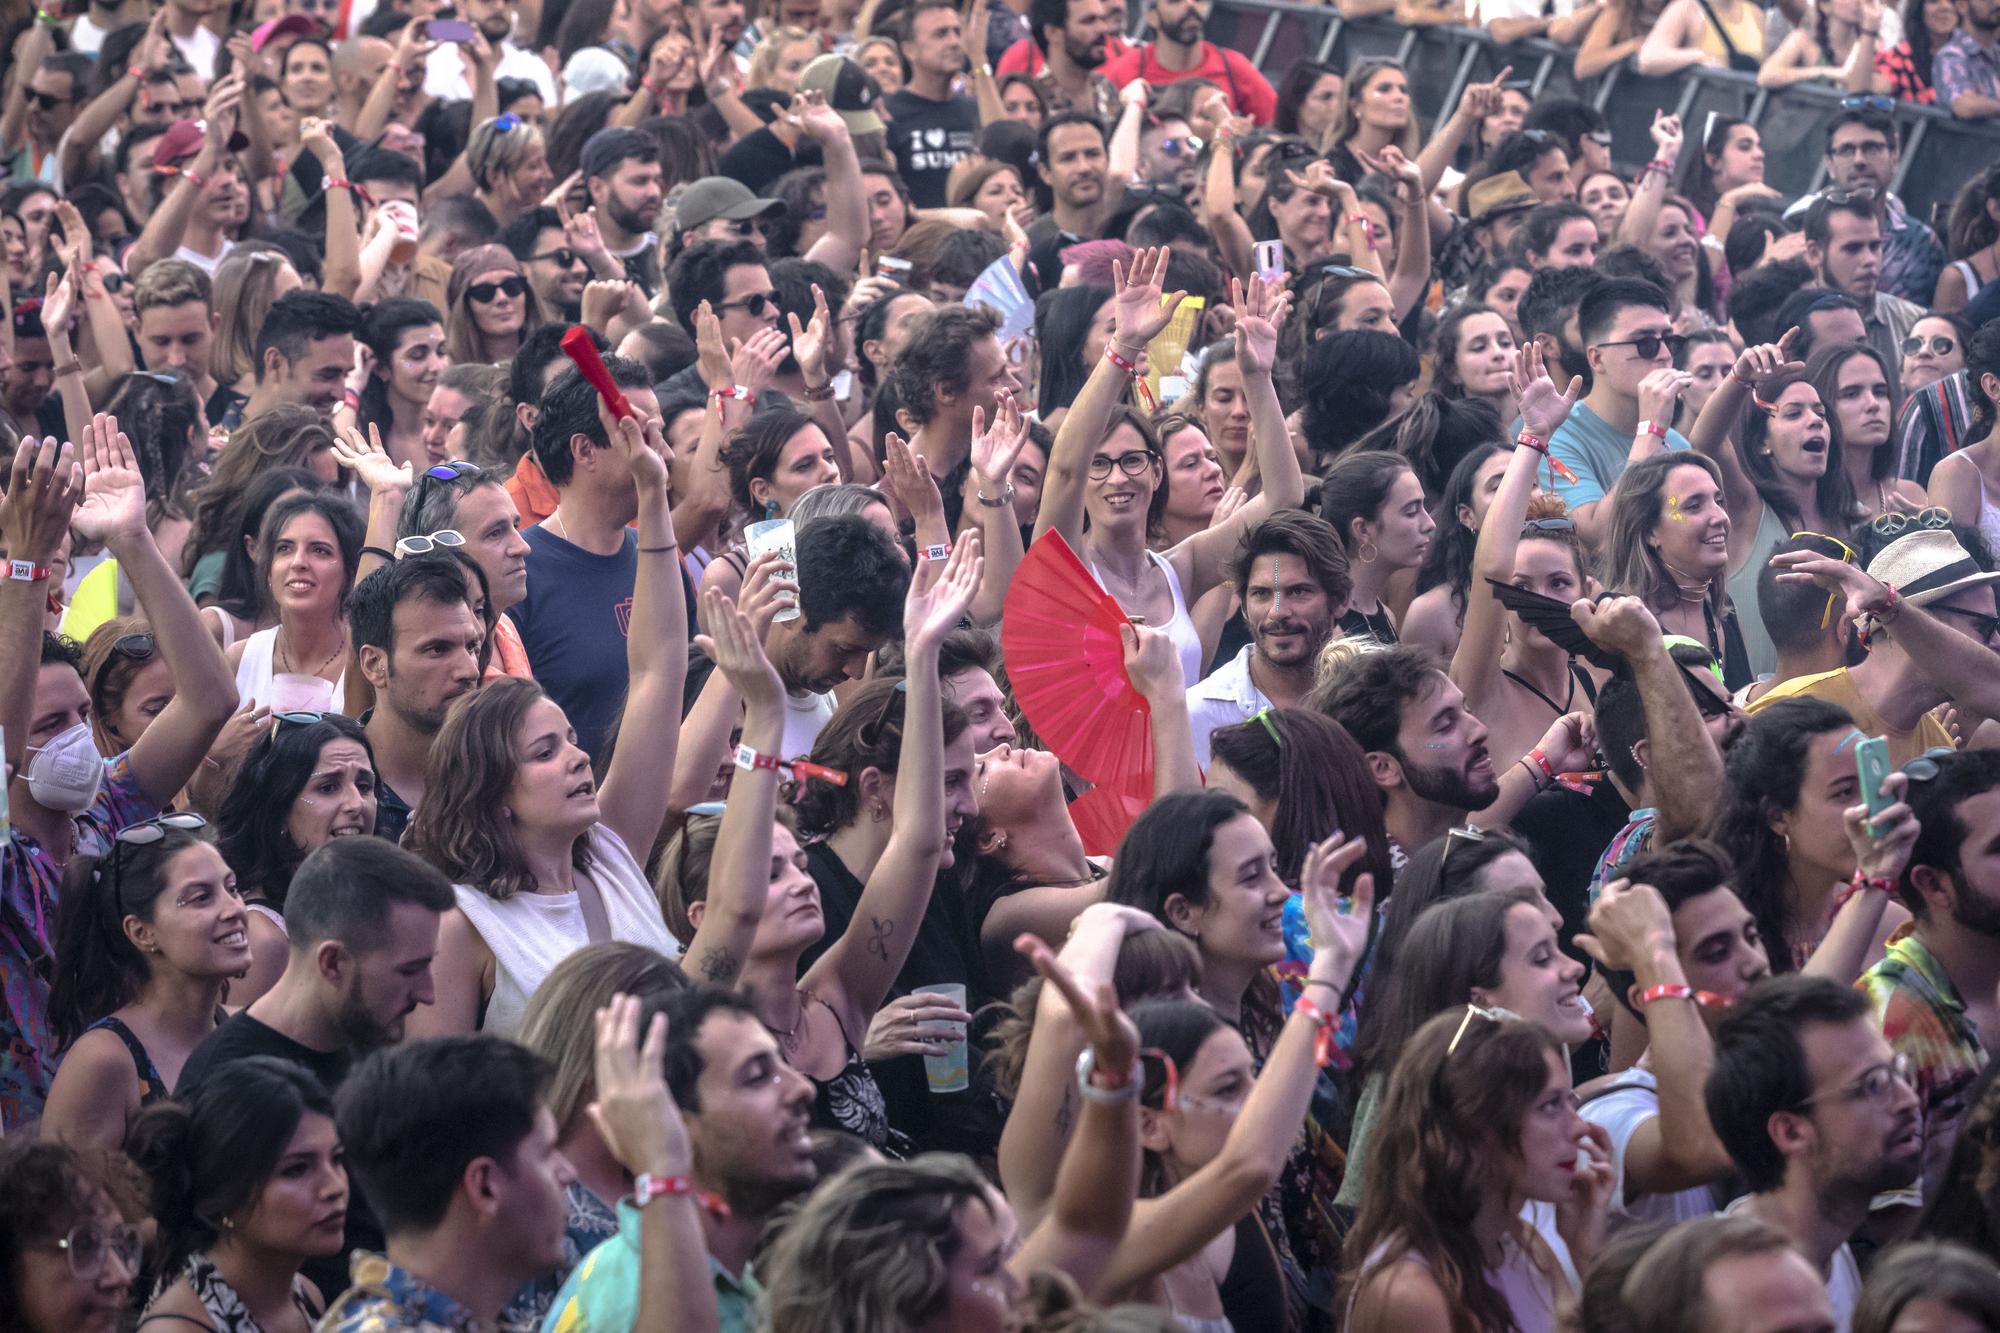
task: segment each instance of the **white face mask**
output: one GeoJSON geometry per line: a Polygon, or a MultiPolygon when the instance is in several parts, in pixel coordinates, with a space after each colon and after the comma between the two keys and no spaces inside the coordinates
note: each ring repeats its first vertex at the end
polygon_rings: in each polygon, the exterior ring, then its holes
{"type": "Polygon", "coordinates": [[[45,808],[70,814],[79,813],[88,808],[97,795],[103,776],[104,765],[87,724],[81,722],[54,737],[43,747],[25,747],[33,757],[26,770],[31,796],[45,808]]]}

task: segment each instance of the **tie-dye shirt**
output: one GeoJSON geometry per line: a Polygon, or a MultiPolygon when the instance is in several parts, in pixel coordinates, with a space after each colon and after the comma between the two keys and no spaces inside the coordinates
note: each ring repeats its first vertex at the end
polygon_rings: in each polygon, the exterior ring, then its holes
{"type": "MultiPolygon", "coordinates": [[[[58,1062],[47,1014],[49,981],[62,872],[47,851],[17,827],[0,849],[0,987],[4,987],[4,1012],[0,1012],[0,1125],[8,1134],[39,1118],[58,1062]]],[[[102,855],[118,831],[158,815],[158,809],[145,796],[131,770],[128,753],[106,762],[105,779],[94,802],[76,818],[75,856],[102,855]]]]}
{"type": "Polygon", "coordinates": [[[1885,1039],[1896,1053],[1908,1056],[1914,1066],[1915,1088],[1923,1114],[1923,1176],[1909,1191],[1899,1192],[1894,1202],[1920,1205],[1926,1191],[1934,1190],[1942,1178],[1960,1122],[1968,1109],[1968,1092],[1988,1060],[1979,1033],[1946,972],[1915,934],[1914,922],[1901,927],[1886,944],[1884,958],[1864,973],[1857,985],[1869,996],[1885,1039]]]}

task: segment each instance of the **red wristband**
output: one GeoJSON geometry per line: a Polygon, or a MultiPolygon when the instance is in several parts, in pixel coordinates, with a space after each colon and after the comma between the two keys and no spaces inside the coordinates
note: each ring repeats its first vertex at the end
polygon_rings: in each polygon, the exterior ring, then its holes
{"type": "Polygon", "coordinates": [[[1658,1000],[1667,999],[1687,999],[1702,1007],[1728,1008],[1733,1002],[1730,998],[1711,991],[1697,990],[1689,985],[1668,983],[1645,988],[1638,997],[1639,1007],[1643,1008],[1658,1000]]]}
{"type": "Polygon", "coordinates": [[[1318,1067],[1324,1069],[1332,1062],[1335,1021],[1333,1014],[1315,1004],[1311,999],[1302,994],[1294,1003],[1294,1012],[1302,1015],[1314,1023],[1317,1029],[1315,1040],[1315,1060],[1318,1067]]]}
{"type": "Polygon", "coordinates": [[[1107,359],[1111,361],[1113,365],[1130,376],[1137,376],[1138,370],[1136,362],[1121,355],[1113,342],[1107,342],[1105,352],[1107,359]]]}
{"type": "Polygon", "coordinates": [[[205,188],[208,181],[190,167],[183,167],[178,171],[182,178],[193,183],[199,188],[205,188]]]}
{"type": "Polygon", "coordinates": [[[728,1206],[715,1194],[697,1189],[689,1176],[660,1176],[643,1173],[634,1179],[633,1201],[636,1207],[642,1209],[655,1199],[666,1197],[693,1197],[697,1203],[719,1220],[726,1220],[730,1214],[728,1206]]]}
{"type": "Polygon", "coordinates": [[[753,402],[753,396],[749,390],[741,386],[730,386],[711,390],[711,397],[717,399],[733,399],[747,403],[753,402]]]}
{"type": "Polygon", "coordinates": [[[1543,775],[1552,783],[1557,780],[1558,775],[1550,762],[1539,748],[1532,748],[1525,757],[1529,763],[1540,770],[1543,775]]]}
{"type": "Polygon", "coordinates": [[[1544,440],[1524,430],[1515,438],[1515,445],[1532,449],[1546,456],[1549,452],[1549,446],[1544,440]]]}
{"type": "Polygon", "coordinates": [[[781,765],[780,757],[774,755],[760,754],[747,745],[738,745],[733,762],[737,768],[747,771],[766,770],[776,771],[781,765]]]}

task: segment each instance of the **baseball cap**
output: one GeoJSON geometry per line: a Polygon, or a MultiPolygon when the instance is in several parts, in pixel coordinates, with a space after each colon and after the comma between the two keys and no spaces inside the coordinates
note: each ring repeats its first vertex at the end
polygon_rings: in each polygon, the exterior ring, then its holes
{"type": "Polygon", "coordinates": [[[623,95],[629,91],[631,70],[624,60],[605,47],[591,46],[578,49],[563,67],[561,78],[567,97],[574,97],[600,92],[611,92],[623,95]]]}
{"type": "Polygon", "coordinates": [[[609,126],[592,134],[586,141],[579,156],[579,165],[585,178],[604,176],[615,168],[619,163],[632,158],[652,157],[657,160],[658,146],[650,136],[636,129],[609,126]]]}
{"type": "Polygon", "coordinates": [[[823,94],[828,105],[841,115],[852,135],[884,133],[886,126],[875,108],[882,95],[879,86],[863,67],[842,55],[826,54],[812,60],[800,75],[799,91],[815,91],[823,94]]]}
{"type": "Polygon", "coordinates": [[[690,231],[717,219],[736,221],[780,215],[786,210],[782,201],[757,197],[742,183],[731,178],[716,176],[695,181],[682,193],[675,209],[675,227],[678,232],[690,231]]]}
{"type": "Polygon", "coordinates": [[[180,120],[174,122],[156,139],[151,161],[156,169],[175,165],[199,152],[205,140],[205,131],[201,123],[193,120],[180,120]]]}
{"type": "Polygon", "coordinates": [[[294,33],[306,34],[319,32],[319,26],[315,20],[300,14],[293,14],[260,24],[252,30],[251,39],[253,48],[261,53],[270,42],[278,37],[294,33]]]}

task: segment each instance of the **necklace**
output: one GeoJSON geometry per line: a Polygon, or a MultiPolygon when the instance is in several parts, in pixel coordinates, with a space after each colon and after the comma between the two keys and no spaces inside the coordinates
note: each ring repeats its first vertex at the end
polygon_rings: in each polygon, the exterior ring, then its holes
{"type": "Polygon", "coordinates": [[[560,505],[549,514],[547,522],[551,523],[556,527],[558,535],[567,542],[570,540],[568,536],[566,526],[560,514],[560,505]]]}
{"type": "Polygon", "coordinates": [[[795,997],[799,1003],[798,1017],[790,1029],[785,1029],[768,1022],[763,1024],[778,1040],[782,1049],[788,1056],[797,1046],[800,1032],[806,1022],[808,1015],[807,1001],[811,998],[801,989],[795,989],[795,997]]]}
{"type": "MultiPolygon", "coordinates": [[[[335,651],[310,674],[315,676],[320,675],[339,657],[345,652],[347,644],[347,634],[343,626],[339,643],[335,651]]],[[[282,660],[288,674],[295,674],[295,665],[288,650],[282,641],[284,631],[281,626],[276,645],[278,655],[282,660]]]]}
{"type": "Polygon", "coordinates": [[[1695,604],[1705,601],[1709,593],[1713,582],[1712,578],[1695,581],[1691,575],[1675,567],[1662,556],[1661,563],[1672,574],[1681,602],[1695,604]]]}

